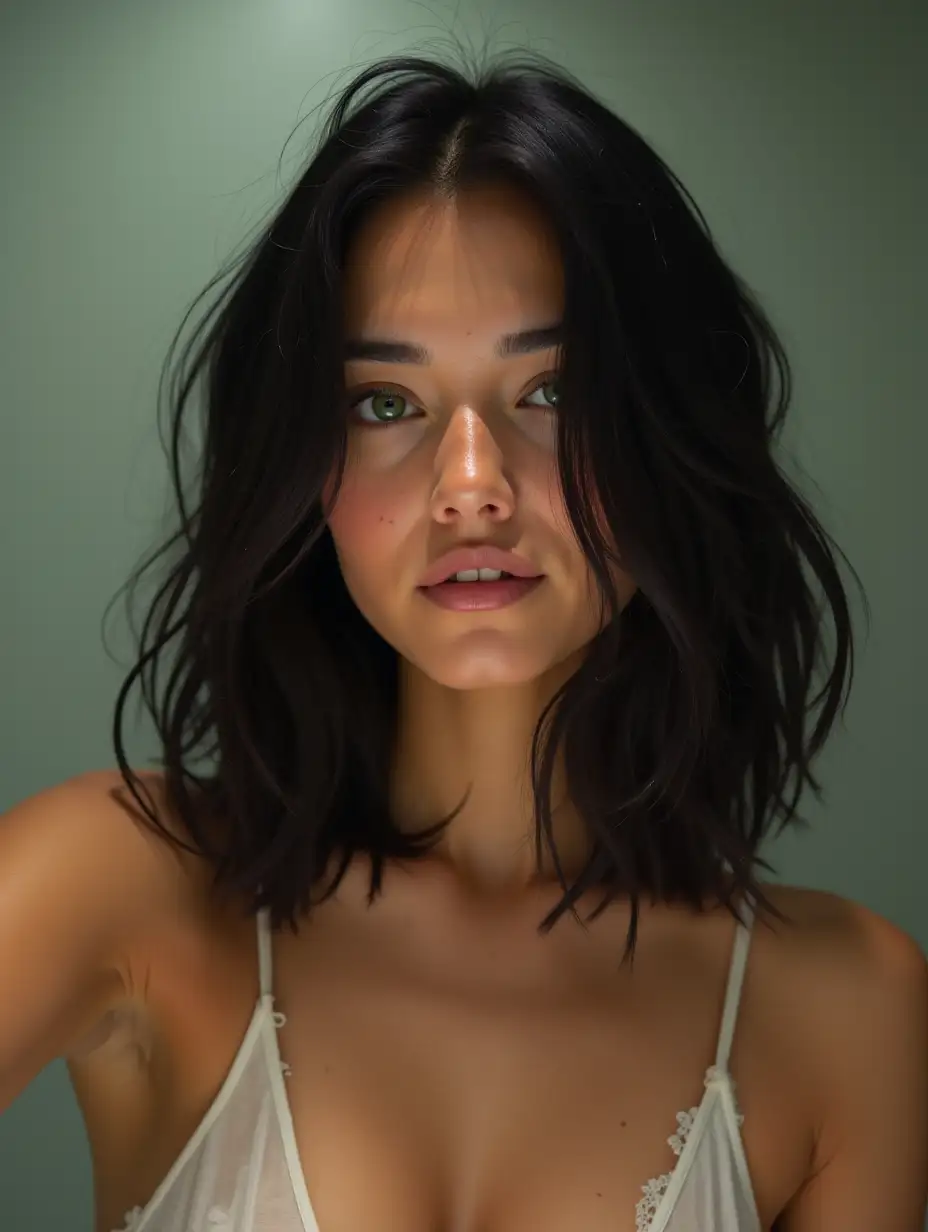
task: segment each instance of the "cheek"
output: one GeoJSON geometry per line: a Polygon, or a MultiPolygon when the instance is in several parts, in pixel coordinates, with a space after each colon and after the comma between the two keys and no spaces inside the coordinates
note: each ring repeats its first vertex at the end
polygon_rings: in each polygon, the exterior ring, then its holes
{"type": "Polygon", "coordinates": [[[393,485],[367,478],[362,481],[346,474],[328,522],[346,581],[350,585],[360,582],[362,589],[365,577],[389,567],[394,547],[403,535],[403,502],[393,485]]]}

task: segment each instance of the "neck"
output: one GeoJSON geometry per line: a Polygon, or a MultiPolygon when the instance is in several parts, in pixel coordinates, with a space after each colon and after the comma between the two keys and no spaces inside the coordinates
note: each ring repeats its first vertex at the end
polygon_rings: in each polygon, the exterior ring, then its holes
{"type": "MultiPolygon", "coordinates": [[[[542,844],[541,865],[536,864],[530,757],[532,737],[543,707],[576,667],[567,663],[542,678],[523,685],[477,690],[450,689],[435,682],[401,659],[395,753],[391,783],[391,804],[401,829],[420,829],[446,816],[467,799],[434,850],[434,857],[452,868],[470,887],[492,891],[508,891],[556,880],[555,865],[546,844],[542,844]]],[[[555,764],[551,797],[553,832],[561,865],[568,879],[581,870],[590,849],[581,821],[566,796],[563,767],[559,756],[555,764]]]]}

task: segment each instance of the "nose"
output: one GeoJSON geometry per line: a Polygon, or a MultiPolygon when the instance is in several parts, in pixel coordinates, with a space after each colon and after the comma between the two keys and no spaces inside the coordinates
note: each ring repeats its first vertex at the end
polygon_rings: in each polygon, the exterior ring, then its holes
{"type": "Polygon", "coordinates": [[[436,480],[431,499],[431,514],[437,522],[459,525],[506,522],[514,512],[514,494],[505,474],[503,454],[483,418],[471,408],[457,408],[452,416],[436,452],[435,463],[436,480]]]}

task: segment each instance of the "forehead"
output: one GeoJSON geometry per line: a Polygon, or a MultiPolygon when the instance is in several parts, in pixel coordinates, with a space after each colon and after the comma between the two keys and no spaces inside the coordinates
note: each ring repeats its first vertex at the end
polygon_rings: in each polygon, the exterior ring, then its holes
{"type": "Polygon", "coordinates": [[[386,203],[366,220],[347,255],[344,290],[347,323],[352,330],[395,325],[420,334],[443,327],[467,325],[513,323],[514,328],[527,319],[558,319],[563,303],[563,273],[556,235],[541,211],[528,198],[509,188],[476,189],[450,201],[415,194],[386,203]]]}

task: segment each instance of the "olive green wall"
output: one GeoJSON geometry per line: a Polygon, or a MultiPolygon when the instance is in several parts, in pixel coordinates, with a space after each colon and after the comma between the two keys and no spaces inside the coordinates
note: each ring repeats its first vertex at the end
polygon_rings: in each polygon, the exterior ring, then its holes
{"type": "MultiPolygon", "coordinates": [[[[448,31],[500,46],[529,45],[563,62],[644,132],[690,187],[730,259],[759,291],[789,347],[797,377],[790,445],[821,487],[813,500],[864,578],[875,613],[846,724],[820,765],[828,802],[808,813],[814,829],[781,842],[774,853],[781,879],[848,894],[890,917],[928,946],[925,671],[926,422],[921,366],[928,312],[923,225],[928,213],[924,159],[926,19],[924,6],[898,1],[793,4],[731,0],[498,0],[278,0],[121,3],[9,0],[0,17],[0,199],[3,408],[0,423],[0,511],[3,593],[0,613],[0,807],[86,768],[111,765],[110,709],[121,672],[100,645],[101,610],[156,530],[165,481],[154,416],[154,387],[164,349],[186,303],[276,197],[302,156],[318,103],[362,61],[407,47],[432,51],[448,31]],[[278,180],[278,156],[299,116],[310,117],[289,145],[278,180]]],[[[87,1150],[63,1066],[56,1062],[0,1120],[0,1225],[11,1232],[90,1231],[91,1196],[87,1150]]],[[[139,759],[150,749],[142,729],[133,747],[139,759]]],[[[114,619],[112,646],[125,650],[114,619]]]]}

